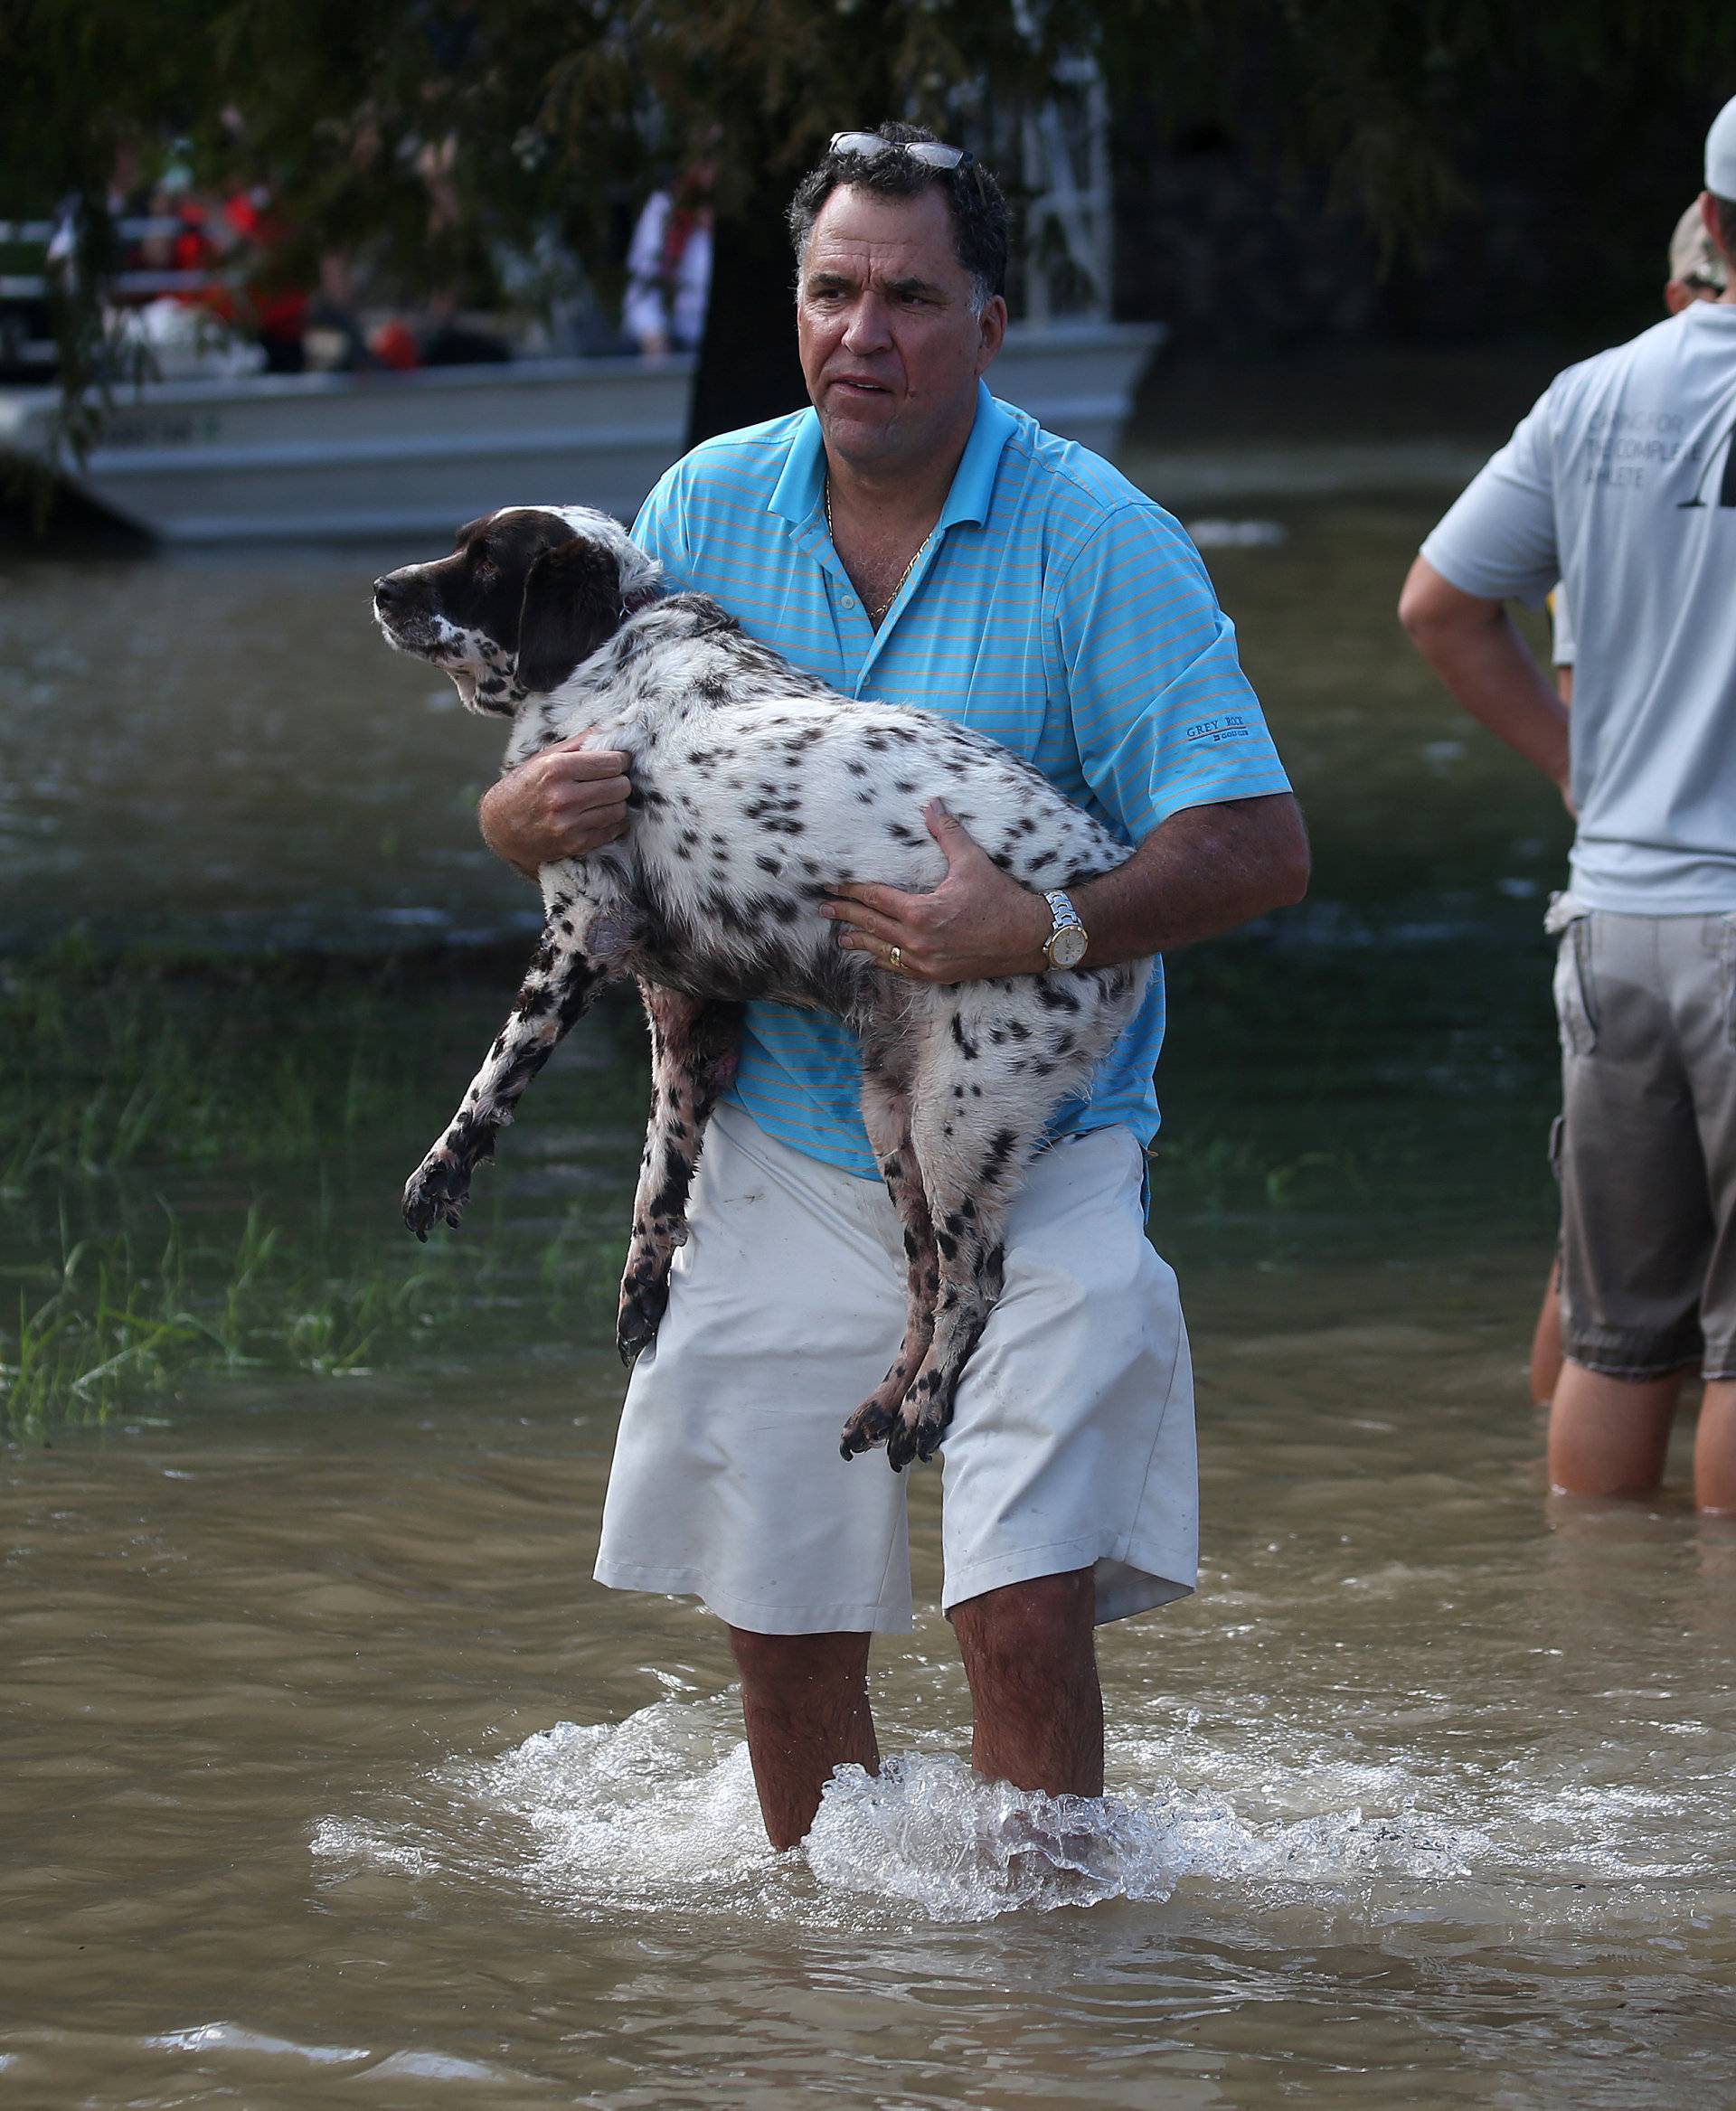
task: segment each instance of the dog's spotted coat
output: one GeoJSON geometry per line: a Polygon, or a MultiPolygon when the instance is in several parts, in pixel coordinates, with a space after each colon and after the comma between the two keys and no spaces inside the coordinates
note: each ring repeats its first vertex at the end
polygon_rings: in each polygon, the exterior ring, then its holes
{"type": "Polygon", "coordinates": [[[938,885],[946,865],[920,815],[936,795],[1001,868],[1028,889],[1066,888],[1117,867],[1131,853],[1017,757],[958,723],[915,710],[844,698],[752,640],[707,596],[660,593],[656,568],[608,516],[578,508],[511,508],[469,524],[450,558],[402,569],[376,582],[375,611],[390,643],[446,668],[470,709],[514,718],[507,768],[590,727],[594,745],[632,755],[628,827],[622,840],[541,872],[547,922],[512,1013],[448,1128],[406,1186],[403,1213],[417,1234],[458,1221],[471,1177],[546,1057],[609,977],[637,977],[651,1028],[654,1094],[620,1302],[618,1345],[629,1363],[656,1337],[706,1123],[734,1069],[741,1005],[752,998],[824,1009],[843,1018],[861,1041],[863,1120],[904,1231],[909,1281],[905,1334],[891,1370],[842,1432],[845,1457],[885,1440],[893,1468],[931,1455],[947,1428],[961,1371],[1001,1288],[1005,1214],[1055,1107],[1080,1092],[1139,1003],[1149,963],[938,985],[887,973],[867,952],[841,949],[818,907],[843,882],[871,880],[917,892],[938,885]]]}

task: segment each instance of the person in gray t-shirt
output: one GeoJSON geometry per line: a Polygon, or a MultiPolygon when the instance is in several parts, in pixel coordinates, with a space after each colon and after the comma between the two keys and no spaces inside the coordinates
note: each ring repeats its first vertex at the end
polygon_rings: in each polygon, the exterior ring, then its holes
{"type": "MultiPolygon", "coordinates": [[[[1645,1494],[1659,1480],[1684,1361],[1698,1357],[1707,1381],[1695,1456],[1695,1496],[1703,1509],[1736,1510],[1736,290],[1562,373],[1425,542],[1403,590],[1401,619],[1461,704],[1555,781],[1578,816],[1571,891],[1551,919],[1563,937],[1556,985],[1564,1047],[1563,1334],[1568,1361],[1551,1406],[1550,1472],[1554,1486],[1575,1494],[1645,1494]],[[1507,597],[1540,600],[1559,578],[1567,586],[1579,633],[1572,721],[1505,614],[1507,597]]],[[[1736,256],[1736,98],[1710,132],[1702,221],[1726,265],[1736,256]]]]}
{"type": "MultiPolygon", "coordinates": [[[[1679,217],[1669,245],[1667,275],[1663,296],[1665,314],[1673,317],[1695,302],[1721,299],[1730,285],[1730,275],[1707,231],[1698,197],[1679,217]]],[[[1534,1405],[1549,1406],[1561,1371],[1564,1355],[1559,1305],[1559,1255],[1552,1264],[1534,1329],[1530,1359],[1531,1391],[1534,1405]]],[[[1567,590],[1559,584],[1548,602],[1552,628],[1552,658],[1556,691],[1571,710],[1578,648],[1567,590]]]]}

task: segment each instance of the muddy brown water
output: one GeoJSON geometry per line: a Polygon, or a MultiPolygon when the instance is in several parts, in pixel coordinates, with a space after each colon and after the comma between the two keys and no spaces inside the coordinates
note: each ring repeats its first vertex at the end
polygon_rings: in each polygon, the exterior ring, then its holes
{"type": "MultiPolygon", "coordinates": [[[[916,1486],[919,1630],[875,1654],[885,1777],[836,1783],[807,1849],[774,1857],[760,1833],[720,1630],[689,1605],[606,1594],[588,1579],[620,1373],[534,1321],[519,1351],[321,1384],[267,1373],[192,1384],[121,1420],[0,1454],[0,2092],[7,2106],[1697,2106],[1729,2098],[1736,2014],[1736,1529],[1687,1514],[1681,1451],[1655,1504],[1552,1504],[1524,1384],[1524,1347],[1545,1251],[1499,1161],[1547,1120],[1534,1063],[1474,1023],[1504,960],[1480,936],[1531,929],[1561,861],[1559,821],[1418,679],[1391,632],[1390,593],[1429,507],[1297,511],[1289,542],[1212,554],[1314,817],[1323,881],[1295,943],[1349,966],[1406,947],[1416,988],[1463,977],[1467,1023],[1412,1046],[1401,1019],[1345,1018],[1358,1107],[1298,1096],[1297,1039],[1279,1024],[1236,1041],[1271,1207],[1338,1180],[1315,1215],[1208,1207],[1209,1162],[1156,1236],[1181,1258],[1201,1377],[1205,1560],[1197,1597],[1104,1635],[1110,1795],[1090,1811],[1035,1812],[968,1777],[964,1685],[933,1599],[936,1476],[916,1486]],[[1421,1205],[1488,1130],[1499,1135],[1438,1221],[1421,1205]],[[1379,1152],[1353,1164],[1339,1132],[1381,1115],[1379,1152]]],[[[241,947],[495,933],[526,921],[524,895],[476,850],[469,812],[495,742],[367,631],[366,579],[410,551],[12,566],[0,574],[0,659],[14,695],[0,731],[0,927],[33,941],[82,919],[101,935],[241,947]]],[[[1185,1154],[1226,986],[1178,975],[1175,1147],[1185,1154]]],[[[1308,1046],[1332,1070],[1331,1005],[1308,1046]]]]}
{"type": "MultiPolygon", "coordinates": [[[[208,1398],[171,1420],[61,1440],[0,1470],[0,1710],[7,1725],[0,1912],[0,2085],[18,2106],[779,2106],[1703,2105],[1726,2098],[1736,1999],[1736,1886],[1729,1851],[1736,1716],[1736,1533],[1665,1506],[1548,1509],[1509,1340],[1463,1323],[1467,1291],[1491,1314],[1514,1302],[1500,1268],[1322,1326],[1316,1285],[1249,1326],[1200,1329],[1208,1558],[1196,1599],[1105,1635],[1110,1800],[1069,1824],[1053,1859],[963,1767],[965,1693],[941,1618],[878,1649],[874,1687],[892,1778],[838,1784],[807,1851],[776,1857],[762,1842],[717,1627],[682,1602],[609,1595],[587,1579],[618,1382],[600,1360],[560,1375],[208,1398]]],[[[933,1481],[919,1487],[918,1580],[937,1572],[933,1481]]]]}

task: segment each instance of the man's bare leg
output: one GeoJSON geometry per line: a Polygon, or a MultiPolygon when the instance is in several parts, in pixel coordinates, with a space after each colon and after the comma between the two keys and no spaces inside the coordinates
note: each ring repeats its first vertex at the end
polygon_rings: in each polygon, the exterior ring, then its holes
{"type": "Polygon", "coordinates": [[[1552,1266],[1535,1324],[1530,1356],[1530,1381],[1533,1406],[1549,1407],[1561,1371],[1564,1358],[1560,1303],[1560,1261],[1552,1266]]]}
{"type": "Polygon", "coordinates": [[[766,1831],[775,1850],[794,1846],[809,1832],[825,1785],[837,1767],[854,1762],[877,1773],[880,1758],[865,1682],[871,1636],[866,1633],[773,1635],[730,1627],[730,1641],[741,1678],[743,1711],[752,1766],[766,1831]]]}
{"type": "Polygon", "coordinates": [[[1637,1496],[1650,1494],[1660,1483],[1683,1372],[1658,1379],[1630,1381],[1594,1372],[1570,1359],[1565,1362],[1552,1398],[1549,1427],[1549,1477],[1552,1489],[1580,1496],[1637,1496]]]}
{"type": "Polygon", "coordinates": [[[1700,1410],[1694,1456],[1694,1489],[1696,1506],[1703,1512],[1716,1514],[1736,1514],[1736,1380],[1721,1380],[1707,1382],[1700,1410]]]}
{"type": "Polygon", "coordinates": [[[1093,1570],[1085,1569],[1005,1587],[955,1606],[951,1615],[975,1704],[972,1762],[979,1775],[1045,1794],[1097,1796],[1103,1793],[1104,1724],[1094,1645],[1095,1589],[1093,1570]]]}

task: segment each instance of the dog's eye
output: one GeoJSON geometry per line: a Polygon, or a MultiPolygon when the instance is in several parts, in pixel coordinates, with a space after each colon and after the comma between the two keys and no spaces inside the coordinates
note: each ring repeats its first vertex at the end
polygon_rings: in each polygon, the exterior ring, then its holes
{"type": "Polygon", "coordinates": [[[474,567],[475,576],[484,580],[492,580],[498,577],[498,568],[492,560],[485,554],[478,557],[474,567]]]}

